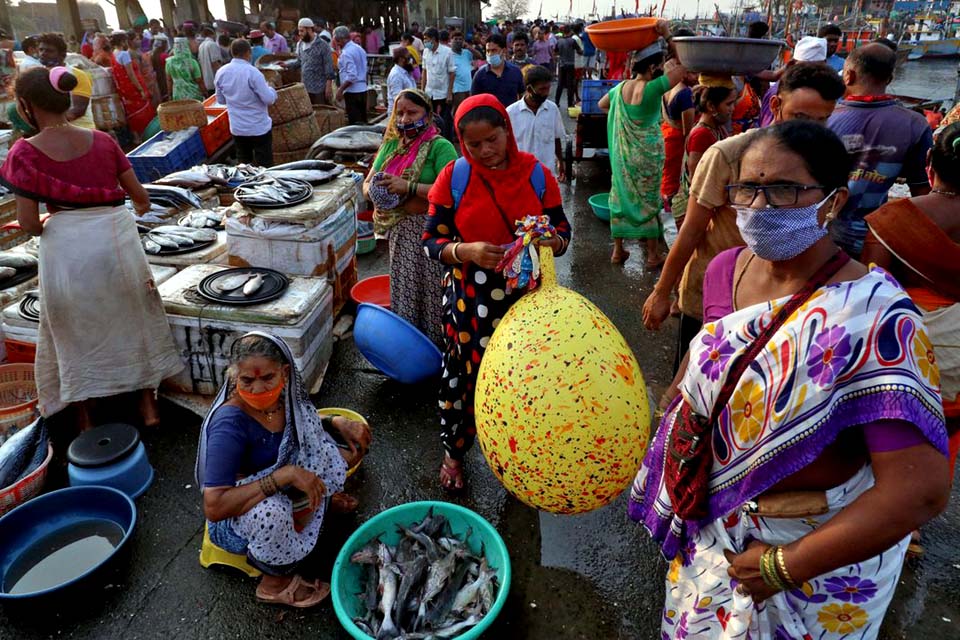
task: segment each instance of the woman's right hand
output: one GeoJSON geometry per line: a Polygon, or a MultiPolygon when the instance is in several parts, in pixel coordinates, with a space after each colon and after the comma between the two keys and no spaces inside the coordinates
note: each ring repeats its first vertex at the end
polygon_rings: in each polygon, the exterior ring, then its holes
{"type": "Polygon", "coordinates": [[[670,295],[663,295],[655,289],[648,297],[643,305],[642,316],[644,325],[647,330],[658,330],[665,319],[669,316],[671,304],[670,295]]]}
{"type": "Polygon", "coordinates": [[[463,243],[457,250],[458,257],[464,262],[470,262],[484,269],[495,269],[503,257],[505,250],[501,246],[485,242],[463,243]]]}
{"type": "Polygon", "coordinates": [[[311,509],[315,509],[319,506],[327,491],[323,481],[313,473],[297,465],[287,465],[274,473],[280,487],[291,486],[303,492],[309,499],[311,509]]]}

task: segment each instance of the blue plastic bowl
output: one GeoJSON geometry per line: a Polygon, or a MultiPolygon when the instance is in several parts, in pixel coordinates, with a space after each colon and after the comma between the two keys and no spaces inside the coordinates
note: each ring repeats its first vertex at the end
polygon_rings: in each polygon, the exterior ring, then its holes
{"type": "Polygon", "coordinates": [[[505,604],[511,584],[511,566],[508,550],[502,538],[492,525],[475,512],[455,504],[432,501],[422,501],[400,505],[380,513],[365,523],[351,535],[340,551],[333,567],[331,589],[333,606],[339,621],[346,631],[357,640],[371,640],[369,636],[353,623],[353,618],[363,616],[362,604],[357,594],[362,592],[361,584],[362,568],[350,562],[351,555],[362,548],[374,538],[379,537],[384,543],[392,546],[398,543],[400,535],[396,529],[396,524],[407,526],[424,518],[430,508],[449,519],[454,535],[463,536],[469,527],[471,534],[467,541],[473,553],[478,554],[483,549],[489,566],[497,571],[499,589],[492,608],[478,624],[455,638],[459,640],[471,640],[479,637],[493,622],[505,604]]]}
{"type": "Polygon", "coordinates": [[[137,499],[149,488],[154,478],[154,470],[148,461],[144,445],[140,441],[134,450],[124,458],[112,464],[101,467],[80,467],[73,464],[68,464],[68,474],[70,486],[82,486],[95,485],[111,487],[122,491],[133,499],[137,499]]]}
{"type": "Polygon", "coordinates": [[[596,217],[604,221],[610,221],[609,197],[609,193],[598,193],[590,197],[588,201],[596,217]]]}
{"type": "Polygon", "coordinates": [[[127,544],[135,528],[137,513],[134,503],[124,492],[102,485],[66,488],[43,495],[20,506],[0,518],[0,600],[20,601],[49,595],[82,581],[110,562],[127,544]],[[96,565],[81,574],[54,587],[22,594],[11,594],[4,591],[7,573],[19,558],[38,542],[62,530],[90,520],[106,520],[117,524],[123,530],[123,536],[113,552],[96,565]]]}
{"type": "Polygon", "coordinates": [[[442,369],[442,356],[440,350],[418,329],[396,314],[377,305],[363,303],[358,306],[358,311],[354,328],[354,339],[358,349],[376,368],[389,377],[402,383],[411,384],[439,375],[442,369]]]}

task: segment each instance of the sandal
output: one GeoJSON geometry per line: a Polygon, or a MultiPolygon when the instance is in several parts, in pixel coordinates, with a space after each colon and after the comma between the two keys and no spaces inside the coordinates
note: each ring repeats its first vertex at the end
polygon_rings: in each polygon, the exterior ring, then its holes
{"type": "Polygon", "coordinates": [[[454,494],[461,493],[465,488],[463,462],[458,462],[446,456],[441,464],[440,477],[441,488],[449,494],[454,494]]]}
{"type": "Polygon", "coordinates": [[[339,492],[332,495],[330,500],[329,509],[331,513],[345,514],[355,512],[358,508],[359,504],[359,500],[355,497],[343,492],[339,492]]]}
{"type": "Polygon", "coordinates": [[[266,604],[277,604],[289,606],[296,608],[311,608],[323,601],[330,594],[330,585],[319,581],[308,582],[298,575],[294,575],[289,584],[279,592],[274,594],[266,592],[260,584],[256,591],[256,598],[258,602],[266,604]],[[310,589],[311,593],[305,598],[300,600],[296,600],[296,592],[302,587],[310,589]]]}

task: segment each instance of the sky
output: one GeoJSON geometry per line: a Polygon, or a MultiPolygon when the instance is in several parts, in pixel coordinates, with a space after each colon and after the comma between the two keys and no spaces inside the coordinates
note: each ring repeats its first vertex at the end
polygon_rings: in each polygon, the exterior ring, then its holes
{"type": "MultiPolygon", "coordinates": [[[[665,18],[678,18],[685,14],[690,19],[697,13],[698,0],[667,0],[665,11],[665,18]]],[[[596,0],[597,13],[608,15],[616,2],[617,14],[622,9],[628,12],[634,12],[637,0],[596,0]]],[[[571,0],[542,0],[542,14],[545,18],[557,15],[564,17],[568,14],[571,0]]],[[[593,10],[594,0],[572,0],[573,16],[585,17],[593,10]]],[[[149,17],[161,17],[159,0],[139,0],[149,17]]],[[[104,0],[99,1],[105,12],[108,23],[114,28],[118,27],[115,8],[104,0]]],[[[208,0],[208,4],[215,17],[225,17],[223,0],[208,0]]],[[[700,0],[699,7],[701,16],[713,15],[713,0],[700,0]]],[[[527,17],[536,17],[541,0],[529,0],[529,12],[527,17]]],[[[654,0],[640,0],[641,11],[645,11],[646,7],[654,3],[654,0]]],[[[734,3],[730,0],[720,0],[720,8],[727,9],[734,3]]],[[[489,9],[484,12],[485,16],[493,11],[489,9]]]]}

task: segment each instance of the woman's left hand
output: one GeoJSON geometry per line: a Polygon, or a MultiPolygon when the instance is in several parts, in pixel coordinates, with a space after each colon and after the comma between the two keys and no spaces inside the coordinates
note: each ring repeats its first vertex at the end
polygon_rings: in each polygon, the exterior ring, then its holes
{"type": "Polygon", "coordinates": [[[390,193],[402,196],[407,194],[409,189],[409,185],[407,181],[402,179],[401,177],[389,174],[383,174],[376,183],[386,188],[390,193]]]}
{"type": "Polygon", "coordinates": [[[349,466],[351,466],[365,456],[369,449],[372,439],[372,435],[368,426],[361,422],[350,420],[341,416],[335,416],[332,420],[332,426],[339,431],[343,439],[350,448],[350,455],[348,460],[349,466]]]}
{"type": "Polygon", "coordinates": [[[554,236],[550,238],[539,237],[535,241],[538,246],[545,246],[551,248],[554,254],[555,255],[562,250],[563,244],[562,239],[558,236],[554,236]]]}
{"type": "Polygon", "coordinates": [[[750,595],[757,605],[775,594],[777,590],[772,588],[765,583],[761,576],[760,569],[760,560],[762,555],[771,545],[757,541],[752,541],[743,553],[736,554],[729,550],[724,550],[724,554],[730,565],[727,571],[728,575],[739,581],[738,591],[744,595],[750,595]]]}

